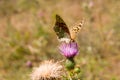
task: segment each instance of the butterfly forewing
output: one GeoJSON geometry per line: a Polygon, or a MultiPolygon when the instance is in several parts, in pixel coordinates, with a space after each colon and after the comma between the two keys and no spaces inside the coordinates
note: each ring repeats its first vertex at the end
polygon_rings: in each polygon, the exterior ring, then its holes
{"type": "Polygon", "coordinates": [[[54,27],[54,31],[55,31],[59,39],[65,38],[69,38],[70,40],[70,34],[69,30],[67,26],[63,20],[59,15],[56,15],[56,22],[54,27]]]}
{"type": "Polygon", "coordinates": [[[70,29],[70,32],[71,40],[74,40],[76,37],[77,33],[81,30],[83,24],[83,20],[81,23],[77,24],[70,29]]]}

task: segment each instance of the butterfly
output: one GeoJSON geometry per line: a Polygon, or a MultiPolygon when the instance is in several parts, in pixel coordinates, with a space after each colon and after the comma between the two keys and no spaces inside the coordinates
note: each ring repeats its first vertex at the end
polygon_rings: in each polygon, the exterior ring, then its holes
{"type": "Polygon", "coordinates": [[[76,36],[79,31],[80,31],[83,24],[83,22],[82,22],[78,24],[77,24],[71,28],[69,30],[66,24],[62,18],[58,15],[56,15],[56,20],[54,28],[53,28],[55,32],[58,37],[58,40],[59,38],[60,42],[65,41],[66,42],[75,41],[76,36]]]}

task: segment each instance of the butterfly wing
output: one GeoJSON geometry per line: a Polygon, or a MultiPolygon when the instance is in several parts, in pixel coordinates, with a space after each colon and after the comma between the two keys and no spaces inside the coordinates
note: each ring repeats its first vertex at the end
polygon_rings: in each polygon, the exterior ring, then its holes
{"type": "Polygon", "coordinates": [[[75,41],[73,40],[75,39],[77,34],[81,29],[83,25],[83,20],[81,23],[77,24],[70,29],[70,32],[71,40],[75,41]]]}
{"type": "Polygon", "coordinates": [[[58,39],[62,39],[66,38],[70,39],[70,34],[69,30],[67,26],[63,20],[59,15],[56,15],[56,20],[54,28],[54,32],[55,30],[57,37],[58,35],[58,39]]]}

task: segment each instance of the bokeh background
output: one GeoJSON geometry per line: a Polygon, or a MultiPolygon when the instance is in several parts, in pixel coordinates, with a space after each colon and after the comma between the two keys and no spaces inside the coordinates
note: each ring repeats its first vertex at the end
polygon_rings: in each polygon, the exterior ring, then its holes
{"type": "Polygon", "coordinates": [[[82,80],[120,80],[120,0],[0,0],[0,80],[30,80],[29,77],[30,72],[31,74],[32,67],[35,67],[39,65],[41,61],[53,59],[58,60],[64,59],[64,58],[59,52],[57,48],[59,44],[59,43],[53,30],[53,28],[55,21],[55,15],[58,14],[62,17],[68,26],[70,27],[75,24],[75,23],[84,19],[85,22],[83,27],[76,40],[78,42],[79,46],[79,55],[75,56],[75,60],[80,67],[81,69],[81,76],[82,80]]]}

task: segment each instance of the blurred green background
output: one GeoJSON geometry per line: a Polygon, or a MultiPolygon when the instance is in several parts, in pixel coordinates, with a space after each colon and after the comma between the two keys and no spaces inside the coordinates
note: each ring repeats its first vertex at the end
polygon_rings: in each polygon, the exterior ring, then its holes
{"type": "Polygon", "coordinates": [[[59,43],[53,30],[53,28],[55,21],[55,14],[59,14],[67,24],[68,26],[72,26],[75,23],[84,19],[85,21],[84,25],[76,40],[79,44],[79,55],[74,58],[77,63],[81,68],[81,74],[82,80],[120,80],[120,0],[65,0],[0,0],[0,80],[30,80],[29,75],[32,69],[31,67],[31,63],[33,67],[38,66],[41,61],[46,60],[52,59],[59,60],[63,59],[63,57],[59,52],[57,48],[59,44],[59,43]]]}

